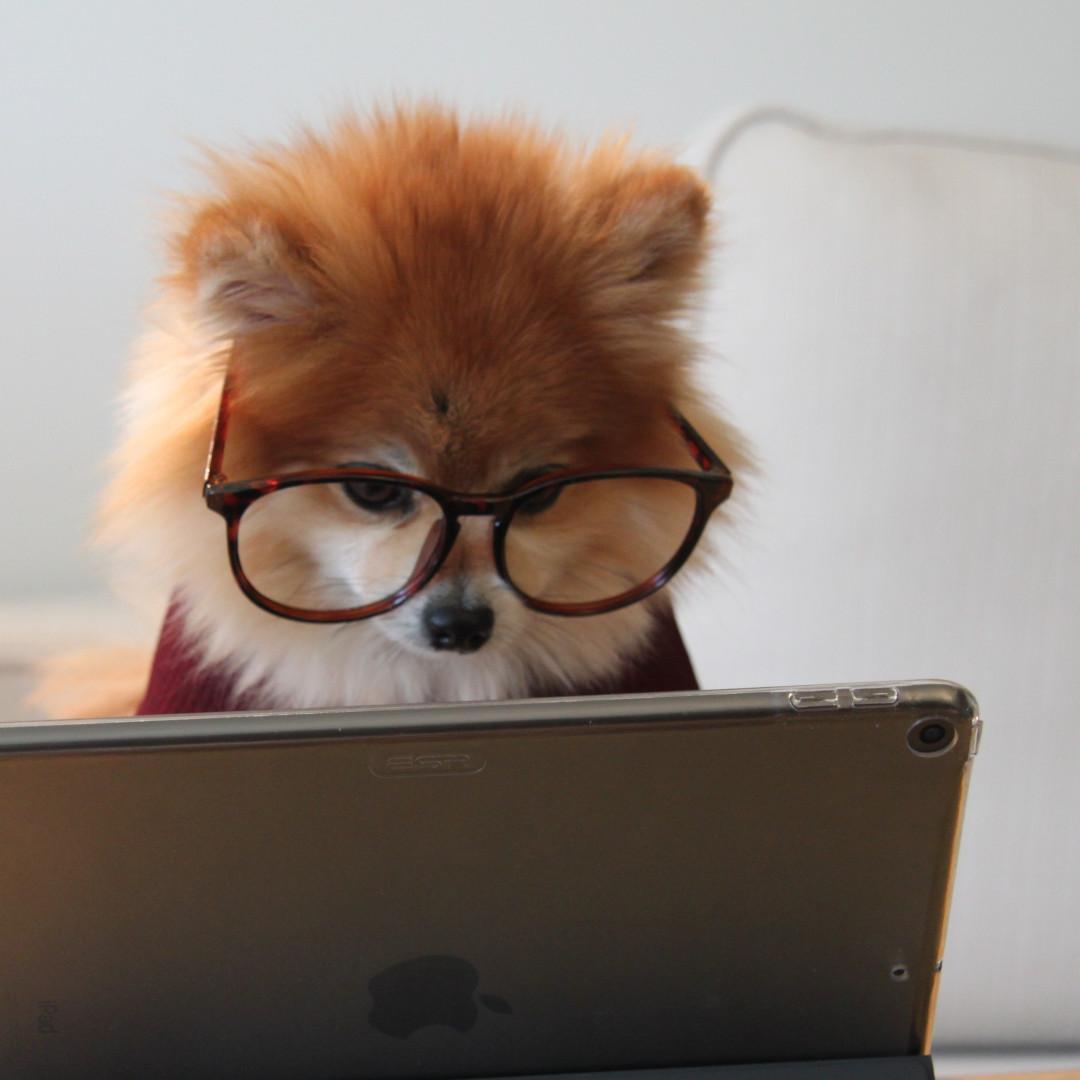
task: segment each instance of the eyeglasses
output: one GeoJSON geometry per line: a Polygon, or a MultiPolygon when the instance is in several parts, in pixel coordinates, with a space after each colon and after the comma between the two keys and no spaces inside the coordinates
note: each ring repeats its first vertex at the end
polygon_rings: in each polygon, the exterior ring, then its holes
{"type": "Polygon", "coordinates": [[[452,551],[464,517],[491,516],[494,564],[499,575],[528,608],[555,616],[585,616],[610,612],[642,600],[666,585],[690,557],[713,511],[730,496],[732,473],[689,422],[672,408],[669,413],[699,469],[623,468],[548,471],[503,494],[462,494],[417,477],[377,468],[348,465],[230,482],[221,470],[233,393],[228,375],[224,383],[202,489],[206,506],[226,519],[229,562],[238,587],[258,607],[287,619],[314,623],[350,622],[374,617],[399,607],[430,583],[452,551]]]}

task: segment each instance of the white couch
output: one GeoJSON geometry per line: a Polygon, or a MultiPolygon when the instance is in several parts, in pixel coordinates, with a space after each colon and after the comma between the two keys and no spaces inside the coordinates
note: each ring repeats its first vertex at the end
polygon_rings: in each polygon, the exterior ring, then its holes
{"type": "Polygon", "coordinates": [[[714,183],[722,225],[715,283],[700,325],[715,354],[712,386],[758,450],[761,473],[739,491],[740,525],[722,587],[682,605],[679,615],[705,687],[947,676],[971,686],[980,700],[987,725],[969,802],[938,1014],[938,1046],[1080,1047],[1080,719],[1076,684],[1080,647],[1080,156],[1046,149],[934,136],[836,130],[783,110],[762,110],[719,121],[686,155],[714,183]]]}

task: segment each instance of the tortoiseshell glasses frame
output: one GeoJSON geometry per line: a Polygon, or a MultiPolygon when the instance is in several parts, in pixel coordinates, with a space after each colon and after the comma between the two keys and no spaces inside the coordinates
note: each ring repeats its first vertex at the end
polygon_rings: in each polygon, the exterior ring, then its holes
{"type": "Polygon", "coordinates": [[[672,407],[669,415],[697,464],[698,470],[618,467],[553,471],[530,480],[510,493],[466,494],[444,488],[419,477],[387,470],[347,466],[301,471],[230,482],[222,470],[233,395],[231,380],[225,377],[204,477],[203,494],[207,507],[225,519],[231,572],[243,593],[257,606],[276,615],[301,622],[334,623],[364,620],[393,610],[417,594],[436,574],[453,548],[463,516],[492,516],[494,561],[499,576],[527,607],[542,613],[561,616],[587,616],[610,612],[645,599],[668,583],[688,559],[699,540],[712,512],[729,497],[734,483],[730,470],[688,421],[672,407]],[[438,503],[443,515],[441,531],[435,529],[408,581],[390,596],[364,606],[326,611],[293,607],[265,596],[250,581],[240,560],[239,527],[245,511],[268,494],[300,485],[341,483],[350,481],[390,483],[419,492],[438,503]],[[599,479],[652,478],[676,481],[694,490],[694,513],[687,534],[672,558],[646,581],[604,601],[574,602],[541,601],[521,591],[507,572],[506,534],[517,510],[540,494],[555,488],[599,479]]]}

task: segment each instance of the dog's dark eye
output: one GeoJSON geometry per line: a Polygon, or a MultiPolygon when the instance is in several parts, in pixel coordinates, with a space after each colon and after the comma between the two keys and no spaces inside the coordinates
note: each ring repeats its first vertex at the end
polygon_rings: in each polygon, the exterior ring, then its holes
{"type": "Polygon", "coordinates": [[[413,493],[409,488],[388,482],[373,480],[355,480],[344,482],[343,487],[350,500],[363,509],[374,512],[405,511],[412,505],[413,493]]]}
{"type": "Polygon", "coordinates": [[[537,515],[551,508],[558,500],[562,492],[562,487],[553,486],[539,491],[522,502],[518,508],[518,514],[537,515]]]}
{"type": "MultiPolygon", "coordinates": [[[[552,486],[538,490],[535,494],[527,497],[518,507],[518,514],[536,515],[548,510],[558,501],[563,489],[559,486],[552,486]]],[[[530,481],[548,473],[556,471],[558,466],[551,465],[539,469],[531,470],[518,476],[513,487],[521,487],[530,481]]]]}

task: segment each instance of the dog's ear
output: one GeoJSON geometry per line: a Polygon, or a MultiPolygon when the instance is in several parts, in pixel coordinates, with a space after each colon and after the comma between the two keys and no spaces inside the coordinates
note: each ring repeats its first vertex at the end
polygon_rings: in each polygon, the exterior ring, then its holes
{"type": "Polygon", "coordinates": [[[600,278],[610,304],[656,314],[681,306],[698,285],[698,274],[707,250],[710,197],[706,184],[690,169],[672,164],[645,164],[620,171],[593,184],[588,194],[589,212],[598,250],[600,278]]]}
{"type": "Polygon", "coordinates": [[[295,324],[311,316],[318,305],[318,275],[308,252],[297,238],[290,236],[267,215],[211,205],[198,213],[180,241],[179,252],[185,276],[193,290],[200,313],[218,333],[229,338],[276,326],[295,324]]]}

